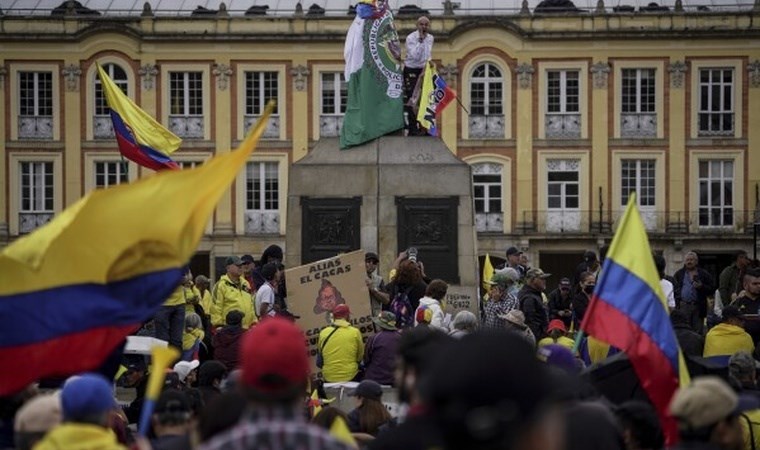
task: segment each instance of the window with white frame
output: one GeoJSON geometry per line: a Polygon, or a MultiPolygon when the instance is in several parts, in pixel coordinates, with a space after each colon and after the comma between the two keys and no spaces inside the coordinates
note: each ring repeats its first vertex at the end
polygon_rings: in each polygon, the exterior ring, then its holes
{"type": "MultiPolygon", "coordinates": [[[[94,75],[94,103],[93,134],[95,139],[111,138],[115,136],[112,121],[110,115],[110,111],[100,78],[97,72],[94,75]]],[[[116,86],[121,89],[124,94],[128,96],[128,80],[127,75],[124,69],[117,65],[112,63],[107,63],[102,66],[104,70],[113,81],[116,86]]]]}
{"type": "Polygon", "coordinates": [[[545,134],[547,138],[581,138],[580,89],[580,72],[576,70],[550,70],[546,72],[547,84],[547,101],[545,123],[546,127],[545,134]]]}
{"type": "Polygon", "coordinates": [[[245,233],[278,233],[280,220],[279,207],[279,162],[248,162],[246,168],[245,192],[246,196],[245,219],[245,233]]]}
{"type": "Polygon", "coordinates": [[[184,161],[177,161],[177,162],[181,169],[192,169],[198,167],[202,165],[204,161],[197,160],[193,161],[190,161],[186,160],[184,161]]]}
{"type": "Polygon", "coordinates": [[[721,136],[734,134],[734,68],[706,68],[699,70],[699,97],[698,132],[699,136],[721,136]]]}
{"type": "Polygon", "coordinates": [[[325,137],[332,137],[339,136],[347,105],[347,84],[344,78],[343,72],[323,72],[321,75],[321,95],[320,136],[325,137]]]}
{"type": "Polygon", "coordinates": [[[19,233],[28,233],[51,220],[54,214],[54,163],[50,161],[22,161],[19,168],[21,176],[20,183],[19,233]]]}
{"type": "Polygon", "coordinates": [[[192,72],[169,72],[169,92],[170,128],[173,133],[182,138],[204,138],[203,85],[203,72],[192,72]]]}
{"type": "Polygon", "coordinates": [[[700,160],[699,165],[699,226],[704,227],[713,227],[732,226],[734,222],[734,200],[733,196],[734,184],[734,162],[730,160],[700,160]]]}
{"type": "Polygon", "coordinates": [[[498,66],[492,63],[483,63],[478,65],[473,69],[470,79],[470,99],[469,134],[470,138],[503,138],[505,134],[505,122],[503,105],[504,83],[502,72],[498,66]]]}
{"type": "MultiPolygon", "coordinates": [[[[263,113],[266,106],[269,101],[278,99],[278,84],[279,74],[275,71],[247,71],[245,74],[245,121],[244,125],[246,132],[263,113]]],[[[280,135],[280,122],[278,114],[278,106],[276,103],[273,112],[269,119],[269,122],[263,136],[265,138],[278,138],[280,135]]]]}
{"type": "Polygon", "coordinates": [[[632,192],[636,193],[638,205],[642,207],[654,207],[656,198],[655,193],[655,183],[656,185],[655,171],[656,161],[653,159],[623,159],[621,162],[621,192],[620,205],[625,207],[632,192]]]}
{"type": "Polygon", "coordinates": [[[579,195],[580,189],[580,160],[574,159],[549,159],[547,163],[547,198],[546,231],[553,232],[580,231],[580,199],[579,195]]]}
{"type": "Polygon", "coordinates": [[[482,232],[494,231],[499,232],[503,231],[502,186],[502,165],[495,163],[481,163],[472,165],[476,227],[477,231],[482,232]]]}
{"type": "Polygon", "coordinates": [[[53,74],[49,71],[18,71],[19,106],[18,137],[22,139],[53,139],[53,74]]]}
{"type": "Polygon", "coordinates": [[[94,163],[95,185],[96,188],[105,188],[128,182],[129,180],[129,165],[127,161],[97,161],[94,163]]]}
{"type": "Polygon", "coordinates": [[[655,137],[657,133],[656,98],[655,69],[651,68],[643,68],[639,69],[621,69],[621,87],[622,91],[621,102],[621,137],[655,137]]]}

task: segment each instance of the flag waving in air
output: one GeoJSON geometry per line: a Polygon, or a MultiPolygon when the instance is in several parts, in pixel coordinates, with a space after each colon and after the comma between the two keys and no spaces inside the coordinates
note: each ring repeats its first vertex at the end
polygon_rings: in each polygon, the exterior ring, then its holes
{"type": "Polygon", "coordinates": [[[449,103],[456,98],[456,93],[450,89],[444,79],[438,74],[437,69],[432,61],[428,61],[426,65],[422,83],[419,108],[417,120],[428,132],[431,136],[440,136],[440,131],[437,117],[449,103]]]}
{"type": "Polygon", "coordinates": [[[644,225],[636,205],[635,193],[632,193],[603,265],[595,290],[580,327],[588,334],[624,351],[627,355],[643,388],[657,410],[668,443],[672,445],[677,438],[676,420],[667,414],[669,403],[677,388],[689,383],[689,374],[670,321],[666,300],[663,294],[644,225]]]}
{"type": "Polygon", "coordinates": [[[347,105],[340,134],[340,148],[344,149],[358,145],[403,128],[403,79],[400,57],[400,44],[391,12],[384,1],[370,2],[365,0],[358,3],[356,10],[356,16],[348,31],[344,48],[345,66],[345,79],[348,84],[347,105]]]}
{"type": "Polygon", "coordinates": [[[181,139],[164,127],[138,106],[118,88],[99,64],[98,71],[105,97],[108,104],[119,149],[123,156],[141,166],[158,171],[165,169],[176,169],[180,167],[170,158],[170,154],[176,150],[181,144],[181,139]]]}
{"type": "Polygon", "coordinates": [[[189,170],[164,172],[132,183],[92,192],[59,214],[49,223],[0,251],[0,372],[0,396],[14,393],[33,381],[46,376],[63,376],[94,369],[130,333],[151,317],[178,285],[205,229],[207,222],[224,191],[228,189],[247,160],[264,130],[272,108],[270,104],[249,136],[237,150],[213,158],[200,167],[189,170]]]}

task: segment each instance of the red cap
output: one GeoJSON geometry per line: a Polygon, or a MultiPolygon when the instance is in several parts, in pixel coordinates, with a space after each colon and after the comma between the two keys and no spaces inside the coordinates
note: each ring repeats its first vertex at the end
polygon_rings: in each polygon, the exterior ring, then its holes
{"type": "Polygon", "coordinates": [[[337,319],[344,319],[349,317],[350,315],[350,310],[347,304],[340,304],[335,307],[332,312],[333,317],[337,319]]]}
{"type": "Polygon", "coordinates": [[[242,373],[241,380],[244,385],[265,393],[274,393],[291,388],[297,384],[306,382],[309,376],[310,368],[306,345],[306,339],[302,331],[289,320],[278,317],[273,317],[259,323],[244,335],[240,351],[242,373]]]}
{"type": "Polygon", "coordinates": [[[568,331],[564,323],[564,322],[559,319],[554,319],[549,322],[547,329],[547,332],[551,332],[553,330],[558,329],[564,332],[568,331]]]}

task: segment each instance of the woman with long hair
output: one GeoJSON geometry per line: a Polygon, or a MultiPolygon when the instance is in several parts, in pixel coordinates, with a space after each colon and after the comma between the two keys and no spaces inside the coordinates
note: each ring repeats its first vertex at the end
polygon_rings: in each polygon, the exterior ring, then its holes
{"type": "Polygon", "coordinates": [[[357,402],[358,406],[348,414],[348,425],[351,432],[356,433],[366,433],[373,436],[376,436],[381,426],[392,420],[392,417],[381,401],[382,395],[382,389],[381,385],[371,380],[363,380],[357,387],[353,395],[357,398],[357,402]]]}

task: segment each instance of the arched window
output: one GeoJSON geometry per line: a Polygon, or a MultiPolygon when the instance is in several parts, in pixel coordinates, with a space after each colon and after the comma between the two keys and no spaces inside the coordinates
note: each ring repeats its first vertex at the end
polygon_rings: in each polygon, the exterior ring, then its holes
{"type": "Polygon", "coordinates": [[[503,97],[504,89],[504,80],[501,69],[493,63],[483,63],[476,66],[471,73],[470,82],[470,101],[469,134],[470,138],[503,138],[505,133],[503,97]]]}
{"type": "MultiPolygon", "coordinates": [[[[114,137],[114,133],[111,119],[109,113],[109,109],[103,89],[102,84],[97,71],[94,71],[94,86],[95,90],[94,97],[94,106],[93,129],[94,138],[99,139],[105,139],[114,137]]],[[[126,71],[115,63],[107,63],[102,65],[103,69],[114,82],[124,93],[128,95],[128,81],[126,71]]]]}

